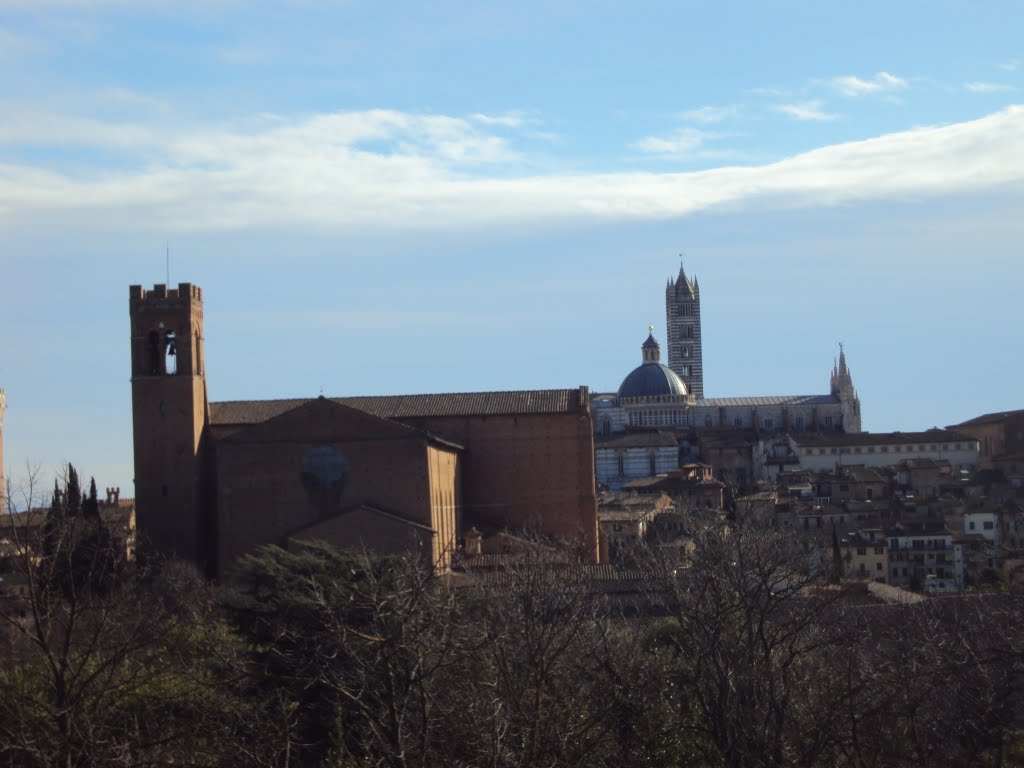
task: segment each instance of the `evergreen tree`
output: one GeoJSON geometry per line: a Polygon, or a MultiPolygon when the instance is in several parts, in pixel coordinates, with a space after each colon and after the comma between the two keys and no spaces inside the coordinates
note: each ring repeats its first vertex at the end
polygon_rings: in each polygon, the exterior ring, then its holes
{"type": "Polygon", "coordinates": [[[832,526],[832,545],[833,557],[831,581],[837,584],[841,582],[844,577],[844,566],[840,544],[836,525],[833,519],[832,526]]]}

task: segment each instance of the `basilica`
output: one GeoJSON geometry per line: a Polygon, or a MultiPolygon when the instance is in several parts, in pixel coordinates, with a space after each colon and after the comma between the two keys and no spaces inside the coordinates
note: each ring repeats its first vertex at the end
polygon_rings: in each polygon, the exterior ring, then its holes
{"type": "MultiPolygon", "coordinates": [[[[591,407],[595,434],[595,465],[598,482],[615,489],[632,479],[667,473],[691,457],[710,461],[709,452],[731,444],[739,454],[770,450],[765,447],[775,436],[804,432],[861,432],[860,404],[842,346],[832,370],[828,394],[708,398],[704,397],[700,296],[700,285],[680,268],[678,276],[666,284],[667,365],[661,361],[661,348],[650,326],[648,338],[641,344],[641,364],[626,375],[616,393],[593,394],[591,407]]],[[[757,479],[756,462],[753,458],[734,467],[717,467],[719,478],[743,485],[757,479]]]]}

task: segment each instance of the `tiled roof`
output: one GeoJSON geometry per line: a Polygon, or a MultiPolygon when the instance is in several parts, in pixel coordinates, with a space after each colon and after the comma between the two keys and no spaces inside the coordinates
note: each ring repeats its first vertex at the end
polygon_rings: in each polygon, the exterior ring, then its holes
{"type": "Polygon", "coordinates": [[[837,432],[821,433],[811,432],[792,434],[791,439],[799,446],[862,446],[904,444],[943,443],[957,442],[976,443],[976,438],[948,430],[935,429],[922,432],[915,432],[845,433],[837,432]]]}
{"type": "Polygon", "coordinates": [[[823,405],[836,404],[840,401],[835,395],[806,395],[747,397],[733,397],[698,399],[695,403],[695,407],[702,408],[775,406],[792,405],[823,405]]]}
{"type": "MultiPolygon", "coordinates": [[[[573,389],[433,394],[331,398],[334,402],[386,419],[429,417],[535,414],[580,412],[588,397],[586,387],[573,389]]],[[[215,425],[244,424],[261,423],[292,409],[313,398],[297,399],[210,402],[210,422],[215,425]]]]}
{"type": "Polygon", "coordinates": [[[1016,410],[1012,411],[1004,411],[985,414],[965,421],[952,427],[977,425],[989,423],[997,423],[1011,417],[1020,416],[1024,415],[1024,410],[1016,410]]]}

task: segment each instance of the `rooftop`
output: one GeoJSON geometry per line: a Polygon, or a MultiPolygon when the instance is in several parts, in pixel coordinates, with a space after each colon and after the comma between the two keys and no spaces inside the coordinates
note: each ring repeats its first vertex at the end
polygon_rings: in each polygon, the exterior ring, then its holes
{"type": "MultiPolygon", "coordinates": [[[[510,391],[329,398],[334,402],[363,411],[380,418],[393,419],[432,417],[574,413],[588,408],[588,394],[586,386],[574,389],[510,391]]],[[[210,402],[210,423],[216,425],[237,425],[261,423],[293,409],[314,398],[210,402]]]]}
{"type": "Polygon", "coordinates": [[[792,405],[820,405],[835,404],[839,402],[836,396],[830,394],[826,395],[805,395],[711,398],[696,400],[695,407],[735,407],[739,406],[746,407],[792,405]]]}
{"type": "Polygon", "coordinates": [[[838,432],[818,433],[812,432],[798,433],[791,436],[794,443],[800,446],[814,447],[823,446],[865,446],[899,444],[943,443],[945,444],[958,442],[976,444],[976,438],[949,430],[934,429],[923,432],[912,432],[846,433],[838,432]]]}

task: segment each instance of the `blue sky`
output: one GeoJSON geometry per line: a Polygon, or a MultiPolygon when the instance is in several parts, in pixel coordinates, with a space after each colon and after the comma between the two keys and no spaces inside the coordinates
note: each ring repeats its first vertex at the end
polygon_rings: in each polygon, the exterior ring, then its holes
{"type": "Polygon", "coordinates": [[[922,429],[1022,405],[1020,337],[1024,275],[1024,7],[1015,2],[780,3],[676,2],[306,2],[0,0],[0,383],[8,396],[4,460],[13,478],[71,460],[102,484],[132,489],[127,285],[163,283],[169,243],[172,280],[203,286],[210,398],[227,399],[586,386],[610,392],[638,361],[648,322],[663,340],[665,281],[683,259],[702,286],[706,394],[711,396],[824,393],[838,341],[844,341],[869,430],[922,429]]]}

